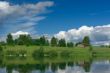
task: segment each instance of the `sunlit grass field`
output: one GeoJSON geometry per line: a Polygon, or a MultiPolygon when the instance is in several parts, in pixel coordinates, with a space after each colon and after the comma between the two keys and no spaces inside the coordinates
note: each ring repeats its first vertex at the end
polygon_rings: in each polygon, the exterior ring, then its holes
{"type": "MultiPolygon", "coordinates": [[[[49,58],[43,60],[43,62],[47,63],[48,62],[56,62],[54,63],[58,62],[75,61],[80,61],[84,60],[89,61],[92,57],[93,56],[92,53],[95,52],[95,58],[104,57],[105,59],[105,57],[109,58],[110,56],[110,48],[98,47],[93,47],[92,51],[90,51],[89,47],[85,48],[81,47],[55,47],[47,46],[43,46],[42,49],[43,47],[44,52],[49,52],[53,51],[51,52],[56,52],[58,53],[58,57],[50,59],[47,59],[49,58]],[[60,53],[63,52],[70,52],[71,54],[72,55],[68,58],[61,58],[60,53]]],[[[29,63],[30,64],[38,63],[41,61],[35,60],[33,59],[32,54],[34,51],[40,49],[41,47],[42,46],[6,46],[3,48],[4,58],[4,63],[7,64],[17,64],[15,63],[20,64],[25,64],[29,63]],[[7,51],[11,51],[18,52],[22,50],[27,52],[26,55],[26,59],[20,59],[8,60],[4,57],[6,57],[6,53],[7,51]]]]}

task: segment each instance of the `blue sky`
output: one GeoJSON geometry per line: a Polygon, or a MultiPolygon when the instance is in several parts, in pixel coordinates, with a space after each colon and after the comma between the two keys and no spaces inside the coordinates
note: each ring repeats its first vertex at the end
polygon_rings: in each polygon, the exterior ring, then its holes
{"type": "MultiPolygon", "coordinates": [[[[108,27],[108,24],[110,24],[110,4],[109,6],[110,0],[1,0],[1,6],[0,11],[6,11],[7,8],[2,8],[3,1],[5,5],[5,6],[9,7],[11,10],[12,8],[12,13],[7,11],[5,14],[3,13],[0,14],[3,15],[5,15],[0,17],[0,32],[1,36],[3,36],[9,33],[14,33],[18,31],[21,31],[28,32],[35,35],[37,34],[40,35],[46,34],[53,35],[59,33],[60,31],[64,31],[67,32],[72,29],[77,29],[77,30],[84,26],[90,27],[97,28],[97,26],[106,27],[108,27]],[[27,19],[23,18],[20,18],[23,16],[29,18],[29,22],[27,19]],[[42,4],[36,7],[36,5],[40,2],[42,2],[42,4]],[[31,15],[33,16],[29,15],[29,11],[30,13],[34,12],[36,12],[31,15]],[[22,11],[22,10],[26,10],[24,15],[22,11]],[[32,8],[28,7],[31,3],[32,8]],[[19,13],[16,13],[17,9],[19,13]],[[18,4],[18,8],[17,6],[18,4]],[[41,9],[38,9],[39,8],[41,9]]],[[[108,35],[107,37],[109,37],[108,35]]]]}
{"type": "Polygon", "coordinates": [[[61,30],[67,30],[73,28],[78,28],[82,26],[82,25],[93,26],[108,24],[110,23],[110,4],[109,6],[110,1],[108,0],[68,0],[70,1],[66,0],[55,0],[54,3],[55,1],[55,5],[52,10],[53,10],[53,12],[49,14],[48,15],[47,19],[41,22],[38,27],[40,28],[38,30],[42,33],[50,33],[48,34],[54,33],[52,34],[56,33],[61,30]],[[43,29],[47,29],[45,31],[41,30],[43,29]],[[50,28],[51,26],[51,32],[50,30],[49,26],[50,28]]]}
{"type": "MultiPolygon", "coordinates": [[[[67,30],[73,28],[78,28],[83,25],[93,26],[102,25],[108,24],[110,23],[109,19],[110,21],[110,4],[109,6],[110,0],[68,0],[70,1],[66,0],[49,0],[54,2],[54,6],[52,7],[51,8],[52,12],[47,14],[46,15],[47,18],[43,20],[37,25],[36,26],[36,32],[37,30],[39,34],[45,34],[43,33],[52,34],[59,32],[57,31],[63,30],[67,30]],[[51,32],[50,30],[51,28],[51,32]]],[[[19,4],[34,3],[34,4],[40,1],[48,1],[46,0],[5,0],[8,1],[13,4],[19,4]]]]}

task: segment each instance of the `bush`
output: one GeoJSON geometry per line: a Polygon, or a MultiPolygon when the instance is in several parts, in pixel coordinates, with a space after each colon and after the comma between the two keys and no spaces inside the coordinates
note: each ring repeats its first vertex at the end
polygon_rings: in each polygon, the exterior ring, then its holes
{"type": "Polygon", "coordinates": [[[93,48],[90,44],[89,49],[90,52],[91,50],[92,52],[93,48]]]}
{"type": "Polygon", "coordinates": [[[54,51],[49,51],[45,53],[46,57],[53,58],[58,56],[58,53],[54,51]]]}
{"type": "Polygon", "coordinates": [[[67,50],[63,51],[60,53],[60,56],[66,58],[66,57],[70,57],[71,52],[69,51],[65,51],[67,50]]]}
{"type": "Polygon", "coordinates": [[[38,50],[34,51],[32,55],[34,59],[40,59],[44,57],[44,51],[42,47],[38,50]]]}
{"type": "Polygon", "coordinates": [[[0,47],[0,64],[2,64],[3,54],[3,49],[1,45],[0,47]]]}
{"type": "Polygon", "coordinates": [[[3,50],[2,46],[0,46],[0,52],[4,51],[3,50]]]}

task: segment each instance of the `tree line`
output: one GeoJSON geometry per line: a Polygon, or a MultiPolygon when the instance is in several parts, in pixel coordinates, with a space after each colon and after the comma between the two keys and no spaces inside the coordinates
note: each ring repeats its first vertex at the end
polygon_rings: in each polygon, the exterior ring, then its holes
{"type": "Polygon", "coordinates": [[[58,40],[56,37],[52,37],[50,41],[44,36],[42,36],[36,39],[31,39],[33,38],[29,35],[20,35],[17,39],[13,39],[13,37],[10,33],[7,35],[6,44],[9,45],[27,45],[27,46],[31,45],[44,46],[53,46],[66,47],[74,47],[76,45],[81,44],[85,47],[90,45],[90,40],[88,36],[85,36],[83,40],[79,43],[79,42],[75,44],[72,42],[67,42],[65,41],[67,40],[63,39],[58,40]]]}

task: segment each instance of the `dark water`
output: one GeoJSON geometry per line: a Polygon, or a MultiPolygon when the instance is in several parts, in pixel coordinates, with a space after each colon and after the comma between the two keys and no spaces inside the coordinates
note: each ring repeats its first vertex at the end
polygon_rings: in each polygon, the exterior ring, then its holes
{"type": "Polygon", "coordinates": [[[84,61],[74,62],[70,61],[72,62],[67,62],[53,63],[37,64],[31,65],[33,64],[29,64],[21,65],[23,64],[19,65],[1,65],[0,69],[0,73],[110,73],[110,61],[108,60],[97,60],[93,61],[88,61],[90,62],[84,61]]]}

